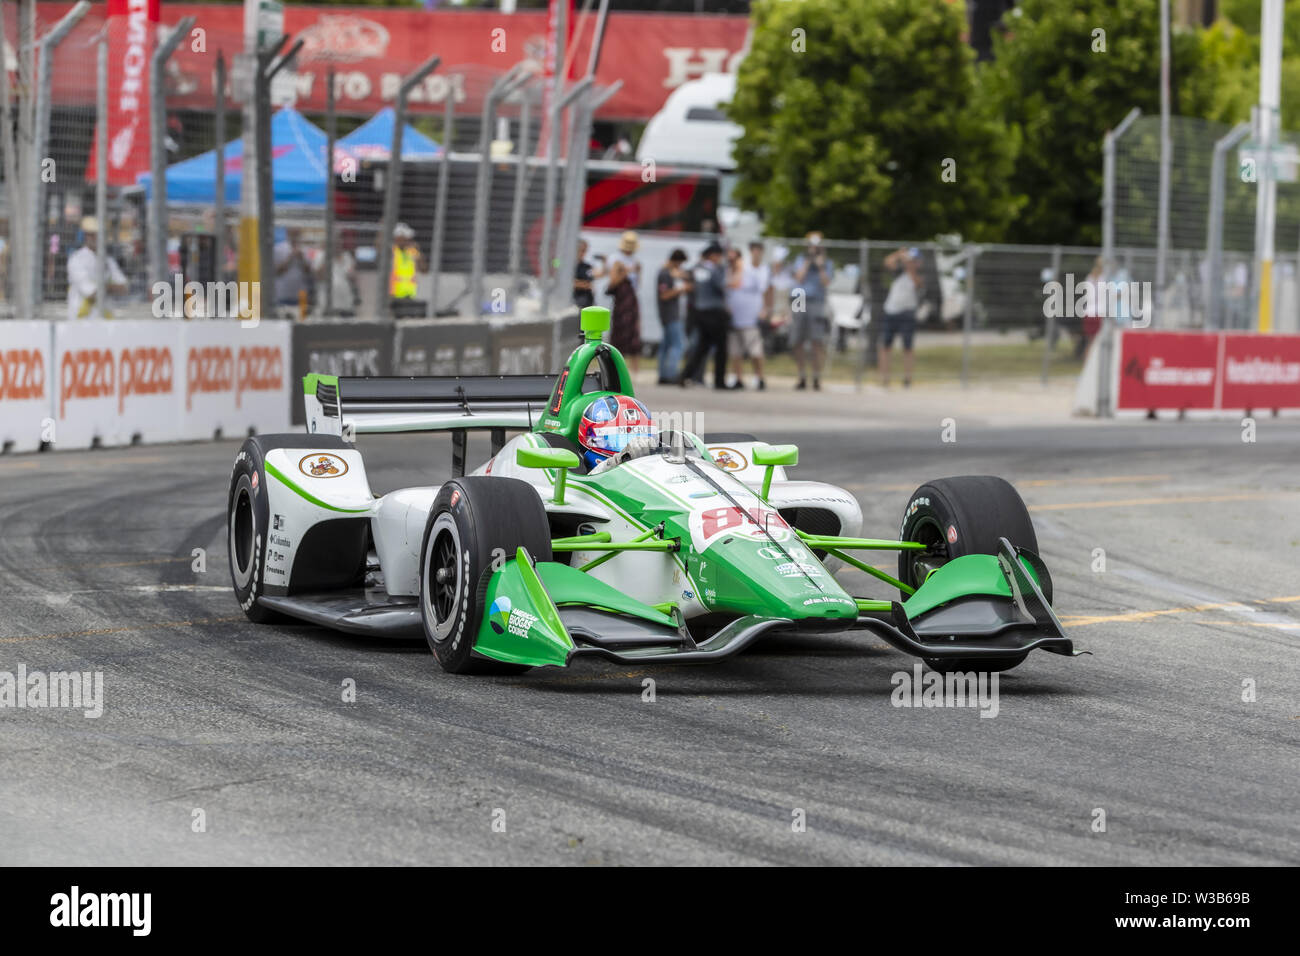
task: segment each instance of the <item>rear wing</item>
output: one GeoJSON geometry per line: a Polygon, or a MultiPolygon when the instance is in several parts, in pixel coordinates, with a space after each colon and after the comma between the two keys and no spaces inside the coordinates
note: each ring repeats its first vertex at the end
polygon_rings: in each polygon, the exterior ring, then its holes
{"type": "Polygon", "coordinates": [[[453,436],[455,473],[463,474],[466,435],[470,431],[492,431],[493,455],[504,445],[506,430],[530,430],[547,411],[555,381],[554,375],[504,375],[421,377],[343,377],[313,373],[304,377],[304,403],[309,433],[338,435],[350,441],[355,434],[410,432],[450,431],[453,436]]]}

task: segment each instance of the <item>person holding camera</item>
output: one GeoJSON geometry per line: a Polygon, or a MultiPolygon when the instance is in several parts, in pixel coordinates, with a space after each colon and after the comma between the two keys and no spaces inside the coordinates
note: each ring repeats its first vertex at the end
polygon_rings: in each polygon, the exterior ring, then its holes
{"type": "Polygon", "coordinates": [[[820,391],[820,377],[824,362],[830,322],[827,302],[829,289],[833,274],[833,266],[826,256],[822,243],[822,233],[814,231],[807,234],[805,252],[796,259],[793,268],[794,287],[791,291],[791,322],[790,341],[794,352],[799,375],[796,390],[806,390],[810,356],[813,388],[820,391]]]}
{"type": "Polygon", "coordinates": [[[900,338],[903,351],[903,386],[910,387],[914,364],[913,346],[922,287],[919,249],[900,248],[885,258],[883,267],[893,275],[883,307],[883,326],[878,361],[883,387],[889,387],[892,344],[896,336],[900,338]]]}

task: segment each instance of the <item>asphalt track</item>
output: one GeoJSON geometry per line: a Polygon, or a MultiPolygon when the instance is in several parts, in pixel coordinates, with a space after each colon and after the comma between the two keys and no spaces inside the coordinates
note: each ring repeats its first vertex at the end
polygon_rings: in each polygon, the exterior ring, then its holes
{"type": "MultiPolygon", "coordinates": [[[[632,669],[596,662],[509,678],[459,678],[441,673],[422,644],[377,644],[306,626],[257,627],[244,620],[230,592],[222,530],[233,442],[0,458],[0,670],[102,670],[106,707],[96,720],[65,710],[0,709],[0,864],[702,864],[1300,864],[1300,658],[1300,424],[1261,419],[1256,443],[1243,443],[1238,422],[965,427],[956,443],[941,443],[937,427],[811,430],[774,417],[770,439],[798,441],[805,463],[796,474],[844,484],[862,500],[870,533],[893,533],[910,490],[929,476],[994,472],[1012,479],[1031,506],[1066,628],[1091,655],[1072,660],[1039,653],[1002,678],[996,719],[972,709],[908,709],[891,706],[891,675],[914,663],[870,636],[775,638],[720,666],[632,669]],[[207,549],[206,573],[192,571],[193,548],[207,549]],[[656,679],[655,702],[643,701],[643,678],[656,679]],[[344,680],[356,681],[356,703],[342,702],[344,680]],[[792,828],[795,810],[805,812],[806,830],[792,828]]],[[[369,472],[377,491],[441,479],[449,460],[442,438],[364,438],[369,472]]]]}

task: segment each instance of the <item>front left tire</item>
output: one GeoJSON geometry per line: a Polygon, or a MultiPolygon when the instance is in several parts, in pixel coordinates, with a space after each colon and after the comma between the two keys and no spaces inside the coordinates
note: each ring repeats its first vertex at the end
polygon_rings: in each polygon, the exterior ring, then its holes
{"type": "Polygon", "coordinates": [[[433,655],[443,669],[456,674],[521,673],[529,667],[499,662],[478,655],[472,650],[485,612],[483,596],[489,574],[504,560],[515,556],[520,545],[537,561],[552,560],[550,528],[545,509],[535,489],[525,481],[502,477],[471,476],[456,478],[443,485],[429,514],[422,549],[420,606],[425,636],[433,655]]]}

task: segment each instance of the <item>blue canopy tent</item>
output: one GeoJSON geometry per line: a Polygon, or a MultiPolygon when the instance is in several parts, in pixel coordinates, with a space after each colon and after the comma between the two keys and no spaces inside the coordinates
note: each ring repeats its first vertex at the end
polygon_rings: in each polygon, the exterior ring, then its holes
{"type": "MultiPolygon", "coordinates": [[[[286,107],[273,114],[271,125],[273,200],[276,205],[323,206],[325,202],[326,182],[329,166],[326,160],[328,141],[326,133],[308,121],[297,111],[286,107]]],[[[216,182],[216,153],[215,149],[167,167],[166,186],[168,203],[210,203],[215,200],[216,182]]],[[[228,204],[239,203],[244,169],[241,139],[226,143],[221,153],[225,164],[225,197],[228,204]]],[[[144,188],[147,196],[151,196],[151,174],[142,174],[136,179],[144,188]]],[[[336,161],[344,151],[341,147],[336,154],[336,161]]]]}
{"type": "MultiPolygon", "coordinates": [[[[389,107],[380,111],[364,124],[337,142],[340,146],[359,159],[366,160],[387,160],[390,156],[395,120],[395,110],[389,107]]],[[[411,160],[435,157],[442,151],[439,144],[407,124],[403,127],[402,160],[411,160]]]]}

